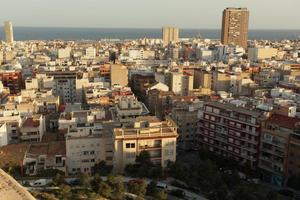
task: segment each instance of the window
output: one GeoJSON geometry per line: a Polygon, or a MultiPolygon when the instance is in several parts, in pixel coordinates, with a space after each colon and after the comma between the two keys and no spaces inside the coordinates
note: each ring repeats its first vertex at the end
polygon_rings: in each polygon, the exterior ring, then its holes
{"type": "Polygon", "coordinates": [[[62,162],[62,157],[60,156],[56,156],[56,164],[58,164],[62,162]]]}
{"type": "Polygon", "coordinates": [[[135,152],[127,152],[126,154],[126,158],[131,159],[135,158],[136,157],[135,152]]]}
{"type": "Polygon", "coordinates": [[[135,143],[126,143],[126,148],[135,148],[135,143]]]}
{"type": "Polygon", "coordinates": [[[169,149],[166,150],[164,151],[164,155],[167,156],[173,156],[174,153],[172,149],[167,150],[169,149]]]}
{"type": "Polygon", "coordinates": [[[212,107],[208,106],[206,106],[206,111],[208,112],[212,112],[212,107]]]}

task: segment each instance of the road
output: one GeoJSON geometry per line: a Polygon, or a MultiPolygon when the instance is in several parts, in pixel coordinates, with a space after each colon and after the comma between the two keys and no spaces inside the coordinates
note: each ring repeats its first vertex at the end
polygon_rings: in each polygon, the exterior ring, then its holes
{"type": "MultiPolygon", "coordinates": [[[[184,191],[186,195],[186,198],[184,199],[191,200],[207,200],[206,198],[201,195],[195,193],[190,191],[183,188],[178,187],[171,185],[170,181],[158,181],[167,185],[167,191],[175,190],[178,189],[184,191]]],[[[43,189],[54,190],[58,189],[58,187],[28,187],[27,189],[31,191],[34,190],[41,190],[43,189]]],[[[126,177],[122,177],[124,182],[128,182],[132,180],[136,180],[138,178],[126,177]]],[[[77,178],[65,178],[66,182],[69,182],[77,178]]],[[[146,179],[144,178],[145,183],[148,184],[153,180],[150,179],[146,179]]],[[[38,178],[34,180],[32,179],[28,180],[28,182],[33,182],[41,178],[38,178]]],[[[107,180],[107,177],[103,176],[100,178],[105,181],[107,180]]],[[[46,179],[47,184],[48,183],[52,182],[52,179],[46,179]]],[[[25,183],[26,181],[27,180],[23,180],[22,183],[25,183]]]]}

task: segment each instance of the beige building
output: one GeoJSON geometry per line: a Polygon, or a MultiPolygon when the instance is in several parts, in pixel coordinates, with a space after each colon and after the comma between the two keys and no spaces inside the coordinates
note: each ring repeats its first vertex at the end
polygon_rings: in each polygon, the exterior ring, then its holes
{"type": "Polygon", "coordinates": [[[38,115],[40,114],[36,115],[32,115],[34,116],[24,118],[21,124],[20,129],[20,138],[19,136],[20,141],[25,142],[40,142],[45,132],[45,117],[42,115],[38,115]]]}
{"type": "Polygon", "coordinates": [[[127,164],[135,164],[136,156],[142,151],[148,151],[150,155],[151,161],[155,164],[163,166],[161,167],[166,167],[169,161],[175,162],[176,158],[176,142],[178,134],[177,133],[177,127],[174,121],[168,118],[164,121],[161,121],[157,118],[153,116],[148,116],[146,117],[138,117],[133,124],[127,127],[120,128],[116,128],[113,130],[114,156],[113,165],[114,163],[114,170],[117,172],[122,172],[127,164]]]}
{"type": "Polygon", "coordinates": [[[112,64],[114,65],[111,65],[110,74],[111,86],[118,85],[123,86],[127,86],[128,84],[128,70],[126,66],[116,64],[112,64]]]}
{"type": "Polygon", "coordinates": [[[14,42],[13,30],[12,23],[10,21],[6,21],[5,23],[4,21],[4,29],[5,41],[6,43],[10,43],[10,44],[14,42]]]}
{"type": "Polygon", "coordinates": [[[195,70],[194,71],[194,88],[197,89],[202,88],[211,89],[212,85],[211,86],[212,82],[212,73],[205,70],[199,69],[195,70]]]}
{"type": "Polygon", "coordinates": [[[105,161],[107,165],[112,165],[113,153],[113,147],[111,134],[108,133],[98,128],[91,131],[87,129],[70,129],[66,137],[66,160],[67,172],[68,174],[89,173],[93,173],[93,168],[98,162],[105,161]]]}
{"type": "Polygon", "coordinates": [[[227,44],[232,44],[240,46],[247,49],[248,31],[249,15],[249,11],[245,8],[227,8],[223,11],[222,28],[221,42],[226,45],[227,44]]]}
{"type": "Polygon", "coordinates": [[[163,42],[164,46],[166,46],[171,43],[175,42],[175,43],[179,41],[179,28],[175,27],[163,27],[162,30],[162,34],[163,42]]]}
{"type": "Polygon", "coordinates": [[[260,61],[261,60],[275,58],[277,56],[278,50],[274,48],[257,47],[255,48],[249,48],[248,51],[248,59],[252,62],[260,61]]]}

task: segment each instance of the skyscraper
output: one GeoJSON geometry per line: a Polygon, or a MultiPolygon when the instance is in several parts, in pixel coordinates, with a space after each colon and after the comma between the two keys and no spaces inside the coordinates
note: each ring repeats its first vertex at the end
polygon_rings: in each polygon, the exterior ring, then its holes
{"type": "Polygon", "coordinates": [[[10,21],[6,21],[5,23],[4,21],[4,28],[5,42],[8,43],[12,43],[14,42],[13,31],[12,23],[10,21]]]}
{"type": "Polygon", "coordinates": [[[232,44],[240,46],[244,48],[247,48],[248,33],[249,13],[248,9],[246,8],[226,8],[223,12],[222,26],[222,30],[221,41],[224,44],[232,44]]]}
{"type": "Polygon", "coordinates": [[[172,42],[178,42],[179,38],[179,28],[175,27],[163,27],[162,30],[162,34],[163,42],[164,46],[165,46],[172,42]]]}

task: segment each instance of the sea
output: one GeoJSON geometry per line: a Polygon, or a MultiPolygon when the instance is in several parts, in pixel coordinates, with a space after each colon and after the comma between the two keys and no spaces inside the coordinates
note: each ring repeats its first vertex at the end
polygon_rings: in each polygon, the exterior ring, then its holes
{"type": "MultiPolygon", "coordinates": [[[[138,28],[73,28],[51,27],[14,27],[14,37],[16,41],[25,40],[52,40],[56,39],[65,40],[89,40],[112,39],[122,39],[120,40],[129,39],[152,38],[161,38],[161,29],[157,28],[150,28],[146,29],[138,28]]],[[[282,40],[286,39],[291,40],[300,40],[300,30],[276,30],[249,30],[249,39],[254,40],[254,39],[259,40],[282,40]]],[[[201,38],[214,39],[220,39],[221,30],[217,29],[180,29],[180,38],[191,38],[201,36],[201,38]]],[[[3,27],[0,27],[0,39],[3,39],[3,27]]]]}

